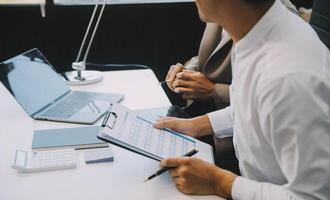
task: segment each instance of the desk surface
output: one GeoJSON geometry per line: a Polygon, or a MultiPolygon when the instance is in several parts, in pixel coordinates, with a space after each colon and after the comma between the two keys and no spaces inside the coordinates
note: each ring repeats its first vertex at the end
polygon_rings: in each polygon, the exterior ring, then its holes
{"type": "MultiPolygon", "coordinates": [[[[166,173],[159,177],[149,182],[143,183],[144,178],[159,169],[159,163],[115,146],[111,146],[116,160],[112,163],[108,163],[88,165],[84,164],[83,152],[79,151],[78,155],[79,163],[77,169],[47,172],[28,174],[18,173],[10,167],[14,158],[15,149],[29,150],[31,147],[33,130],[38,129],[73,127],[81,126],[82,125],[39,121],[32,120],[9,94],[1,83],[0,85],[0,96],[1,100],[0,109],[0,200],[21,200],[25,199],[32,200],[59,200],[87,200],[140,199],[160,200],[165,199],[219,199],[219,197],[211,196],[187,196],[177,191],[168,173],[166,173]]],[[[80,87],[73,87],[74,90],[82,90],[100,92],[113,92],[125,94],[125,98],[122,103],[132,109],[141,109],[171,105],[160,86],[157,85],[158,81],[151,70],[133,70],[131,71],[124,71],[108,72],[104,73],[104,79],[102,82],[92,85],[80,87]]],[[[197,146],[201,151],[197,156],[211,162],[213,161],[211,147],[202,143],[198,143],[197,146]]]]}

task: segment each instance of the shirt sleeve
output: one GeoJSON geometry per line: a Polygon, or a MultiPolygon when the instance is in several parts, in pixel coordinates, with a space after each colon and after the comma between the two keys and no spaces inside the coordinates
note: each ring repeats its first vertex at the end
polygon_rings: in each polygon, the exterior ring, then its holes
{"type": "Polygon", "coordinates": [[[232,110],[231,106],[229,106],[225,108],[220,110],[209,113],[207,115],[211,124],[213,130],[215,134],[218,138],[221,138],[233,136],[232,115],[232,110]]]}
{"type": "Polygon", "coordinates": [[[258,101],[259,122],[263,133],[266,139],[272,147],[273,152],[285,179],[279,182],[286,184],[275,184],[276,181],[269,179],[269,183],[263,182],[258,182],[241,177],[237,178],[233,183],[232,194],[234,200],[279,200],[277,199],[286,200],[328,200],[330,196],[330,150],[329,146],[330,142],[330,86],[329,81],[322,81],[320,77],[313,77],[307,74],[292,74],[268,84],[258,92],[258,101]]]}
{"type": "Polygon", "coordinates": [[[273,184],[263,182],[263,183],[258,182],[242,177],[237,177],[234,182],[232,190],[232,196],[233,200],[262,200],[260,199],[266,200],[264,199],[271,200],[303,200],[303,199],[293,196],[293,195],[289,190],[285,189],[281,186],[273,184]]]}

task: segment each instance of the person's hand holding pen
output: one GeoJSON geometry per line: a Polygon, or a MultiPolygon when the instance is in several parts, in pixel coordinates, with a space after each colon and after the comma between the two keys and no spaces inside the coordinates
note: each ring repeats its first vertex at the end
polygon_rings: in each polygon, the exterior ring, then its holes
{"type": "Polygon", "coordinates": [[[231,198],[231,192],[233,183],[237,175],[234,174],[226,170],[221,169],[214,165],[205,161],[195,158],[190,157],[198,152],[198,149],[194,149],[182,157],[170,158],[165,159],[161,161],[162,168],[155,173],[148,177],[144,182],[148,181],[160,175],[169,170],[172,177],[174,181],[175,185],[179,191],[186,194],[207,195],[218,195],[227,198],[231,198]]]}
{"type": "MultiPolygon", "coordinates": [[[[143,181],[145,182],[150,180],[158,176],[171,169],[171,167],[163,166],[165,167],[163,167],[155,173],[150,176],[146,179],[143,181]]],[[[185,157],[190,157],[196,154],[197,152],[198,154],[198,149],[193,149],[184,155],[182,156],[185,157]]]]}
{"type": "Polygon", "coordinates": [[[179,191],[186,194],[205,195],[218,195],[227,198],[231,198],[231,192],[233,183],[237,175],[225,170],[205,161],[196,158],[186,157],[179,157],[177,158],[169,158],[161,161],[161,165],[164,167],[170,168],[170,173],[176,186],[179,191]]]}
{"type": "MultiPolygon", "coordinates": [[[[227,198],[231,198],[231,193],[232,185],[237,175],[225,170],[205,161],[196,158],[184,157],[177,158],[170,158],[160,161],[163,167],[161,171],[171,170],[169,171],[178,190],[186,194],[210,195],[215,194],[227,198]]],[[[196,137],[213,134],[213,130],[210,123],[207,115],[201,116],[189,119],[169,118],[168,117],[160,119],[154,124],[154,128],[165,129],[170,129],[191,136],[196,137]]]]}

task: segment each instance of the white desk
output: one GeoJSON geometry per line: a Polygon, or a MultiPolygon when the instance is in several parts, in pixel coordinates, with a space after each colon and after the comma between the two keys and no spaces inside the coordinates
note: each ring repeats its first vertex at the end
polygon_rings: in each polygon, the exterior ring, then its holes
{"type": "MultiPolygon", "coordinates": [[[[104,200],[143,199],[149,200],[174,199],[219,199],[218,197],[212,196],[187,196],[177,191],[168,173],[166,173],[146,183],[142,183],[145,177],[155,172],[159,167],[159,163],[115,146],[111,146],[115,156],[115,161],[112,163],[108,163],[88,165],[84,164],[83,152],[78,152],[79,160],[78,169],[26,174],[19,173],[11,168],[14,157],[15,149],[29,150],[31,147],[33,130],[38,129],[72,127],[81,125],[39,121],[35,121],[31,119],[9,94],[2,84],[0,84],[0,200],[104,200]]],[[[103,81],[93,85],[81,87],[74,87],[74,89],[102,92],[109,92],[124,93],[126,96],[122,103],[132,109],[141,109],[171,105],[160,86],[157,85],[158,80],[151,70],[134,70],[128,71],[106,72],[103,81]]],[[[198,143],[198,146],[201,151],[198,155],[206,160],[213,161],[212,154],[210,146],[198,143]]]]}

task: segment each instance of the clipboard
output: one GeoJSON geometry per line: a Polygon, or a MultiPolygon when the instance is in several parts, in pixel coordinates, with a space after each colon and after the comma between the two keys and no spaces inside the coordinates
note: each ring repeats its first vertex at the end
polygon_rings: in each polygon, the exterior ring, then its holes
{"type": "Polygon", "coordinates": [[[110,105],[108,112],[106,114],[102,123],[102,127],[97,136],[99,139],[115,145],[138,154],[152,159],[158,161],[168,157],[181,156],[196,148],[196,139],[182,134],[169,129],[159,129],[153,128],[153,123],[142,117],[135,112],[117,103],[115,103],[110,105]]]}

